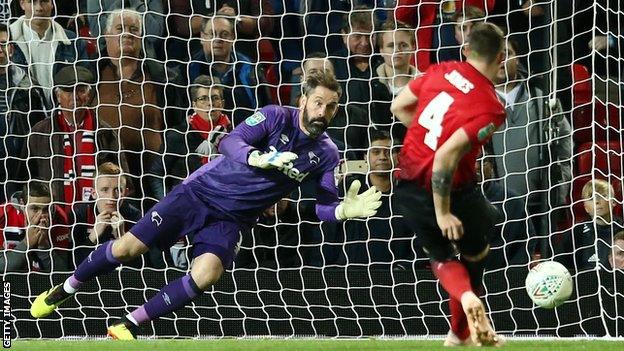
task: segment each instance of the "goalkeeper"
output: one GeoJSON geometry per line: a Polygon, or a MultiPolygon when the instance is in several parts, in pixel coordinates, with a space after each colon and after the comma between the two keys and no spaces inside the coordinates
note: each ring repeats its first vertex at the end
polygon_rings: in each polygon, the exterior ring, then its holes
{"type": "Polygon", "coordinates": [[[66,281],[40,294],[31,306],[31,314],[36,318],[46,317],[91,279],[111,271],[120,265],[146,252],[153,246],[166,250],[183,235],[193,233],[193,263],[190,274],[170,283],[142,306],[108,327],[108,334],[115,339],[128,340],[135,339],[140,324],[160,317],[181,308],[219,280],[225,268],[230,267],[237,253],[241,229],[251,228],[263,210],[289,194],[304,181],[315,181],[317,185],[316,213],[321,220],[330,221],[372,216],[380,205],[381,194],[373,187],[358,195],[360,183],[354,181],[343,202],[339,202],[334,181],[334,170],[339,161],[337,148],[324,132],[337,110],[341,89],[333,74],[326,71],[308,75],[303,87],[303,94],[298,109],[275,106],[267,106],[248,118],[223,139],[219,147],[221,156],[196,171],[151,209],[131,230],[117,240],[106,242],[88,256],[66,281]]]}

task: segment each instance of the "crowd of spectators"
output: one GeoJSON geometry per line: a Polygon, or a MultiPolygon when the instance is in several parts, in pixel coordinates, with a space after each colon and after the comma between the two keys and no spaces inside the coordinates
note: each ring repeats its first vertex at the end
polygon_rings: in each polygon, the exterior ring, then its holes
{"type": "MultiPolygon", "coordinates": [[[[271,104],[298,106],[302,79],[313,70],[332,70],[344,88],[340,108],[327,131],[346,161],[362,162],[363,173],[338,173],[337,181],[344,190],[356,178],[366,187],[374,185],[383,192],[383,205],[374,218],[331,225],[321,224],[309,208],[311,203],[305,187],[264,212],[257,227],[244,235],[238,267],[298,267],[302,265],[358,265],[399,269],[427,264],[417,240],[391,208],[396,153],[406,130],[390,113],[390,102],[408,83],[438,61],[463,59],[463,46],[475,22],[492,20],[508,32],[506,60],[494,84],[508,114],[506,124],[495,134],[479,165],[483,190],[501,216],[494,239],[489,269],[526,265],[550,249],[571,269],[622,268],[624,245],[620,223],[614,215],[615,192],[596,180],[583,194],[590,223],[575,223],[553,243],[548,234],[565,220],[556,210],[570,205],[573,145],[569,109],[544,90],[543,80],[534,80],[549,68],[539,38],[548,19],[544,6],[531,0],[504,7],[504,0],[424,2],[417,0],[381,1],[281,1],[216,0],[78,1],[71,5],[49,0],[15,0],[9,20],[0,24],[0,140],[0,241],[3,251],[0,268],[6,271],[63,270],[80,263],[98,243],[123,235],[150,207],[195,170],[217,156],[220,139],[259,108],[271,104]],[[531,27],[520,27],[512,18],[533,20],[531,27]]],[[[188,268],[187,238],[167,252],[149,251],[136,266],[188,268]]],[[[599,51],[611,51],[620,44],[609,31],[587,43],[599,51]]]]}

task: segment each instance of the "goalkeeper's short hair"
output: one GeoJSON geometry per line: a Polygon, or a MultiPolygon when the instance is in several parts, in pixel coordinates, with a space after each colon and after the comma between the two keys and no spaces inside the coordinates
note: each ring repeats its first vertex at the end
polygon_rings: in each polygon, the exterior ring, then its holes
{"type": "Polygon", "coordinates": [[[307,97],[311,92],[319,86],[322,86],[330,90],[337,92],[340,99],[342,92],[342,88],[340,84],[337,80],[333,72],[329,70],[325,69],[324,71],[313,72],[310,74],[306,75],[306,78],[302,86],[303,95],[307,97]]]}

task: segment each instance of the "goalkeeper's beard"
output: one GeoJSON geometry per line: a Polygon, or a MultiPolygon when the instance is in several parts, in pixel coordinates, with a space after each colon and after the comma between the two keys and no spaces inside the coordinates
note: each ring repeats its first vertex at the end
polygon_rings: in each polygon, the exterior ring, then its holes
{"type": "Polygon", "coordinates": [[[311,138],[316,138],[320,135],[326,130],[328,126],[327,121],[323,118],[310,119],[308,115],[304,108],[303,113],[303,123],[306,130],[311,138]]]}

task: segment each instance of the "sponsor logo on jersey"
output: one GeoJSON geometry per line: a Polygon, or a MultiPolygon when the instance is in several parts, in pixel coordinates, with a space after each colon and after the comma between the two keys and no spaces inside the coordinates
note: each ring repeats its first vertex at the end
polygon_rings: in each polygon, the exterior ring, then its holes
{"type": "Polygon", "coordinates": [[[283,134],[282,135],[281,133],[280,140],[284,145],[288,143],[289,141],[289,139],[287,135],[283,134]]]}
{"type": "Polygon", "coordinates": [[[245,121],[246,124],[250,126],[255,126],[257,125],[266,119],[266,116],[261,112],[259,111],[254,114],[248,117],[245,121]]]}
{"type": "Polygon", "coordinates": [[[151,221],[156,224],[157,227],[161,225],[162,221],[162,218],[157,211],[152,211],[151,214],[151,221]]]}
{"type": "Polygon", "coordinates": [[[464,77],[458,72],[454,69],[453,71],[444,75],[445,79],[454,86],[465,94],[471,91],[470,90],[474,89],[474,84],[464,77]]]}
{"type": "Polygon", "coordinates": [[[299,182],[302,182],[309,173],[310,172],[304,172],[306,173],[301,172],[296,168],[294,168],[294,163],[292,162],[288,162],[290,163],[285,164],[277,169],[280,171],[290,178],[295,180],[299,182]]]}
{"type": "Polygon", "coordinates": [[[317,155],[313,154],[315,153],[311,151],[308,154],[308,156],[310,164],[317,165],[319,164],[320,159],[317,155]]]}
{"type": "Polygon", "coordinates": [[[493,123],[489,123],[489,124],[479,130],[477,134],[478,139],[480,142],[485,140],[493,134],[496,129],[495,125],[493,123]]]}

